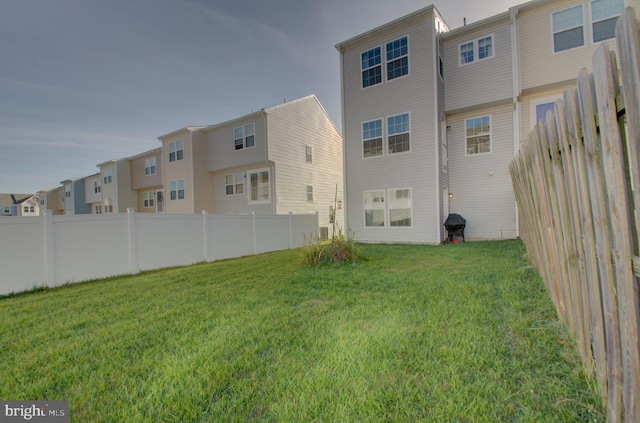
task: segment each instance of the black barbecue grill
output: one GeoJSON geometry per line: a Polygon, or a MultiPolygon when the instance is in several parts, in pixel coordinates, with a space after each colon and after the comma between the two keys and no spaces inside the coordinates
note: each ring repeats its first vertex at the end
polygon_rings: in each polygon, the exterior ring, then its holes
{"type": "Polygon", "coordinates": [[[466,221],[461,215],[451,213],[448,217],[444,224],[445,227],[448,233],[448,241],[452,243],[456,243],[465,242],[464,237],[464,230],[466,225],[466,221]]]}

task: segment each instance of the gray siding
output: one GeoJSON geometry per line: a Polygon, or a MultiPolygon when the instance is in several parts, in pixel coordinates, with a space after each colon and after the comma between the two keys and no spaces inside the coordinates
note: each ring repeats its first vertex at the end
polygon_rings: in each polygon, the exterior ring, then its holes
{"type": "Polygon", "coordinates": [[[514,155],[513,134],[513,116],[511,104],[457,115],[449,116],[447,124],[451,126],[449,134],[449,171],[450,191],[453,195],[449,202],[450,212],[462,215],[467,221],[465,235],[467,240],[484,239],[516,238],[516,210],[512,186],[508,171],[508,165],[514,155]],[[465,119],[491,115],[491,152],[466,156],[465,119]]]}
{"type": "Polygon", "coordinates": [[[434,83],[434,16],[431,10],[407,21],[377,32],[348,47],[342,58],[343,108],[347,194],[347,223],[357,240],[369,242],[406,242],[435,243],[439,241],[437,198],[437,171],[436,120],[435,115],[437,104],[434,83]],[[411,187],[413,211],[412,228],[377,228],[365,227],[364,208],[364,191],[376,190],[401,189],[411,187]],[[386,82],[383,72],[383,83],[361,89],[361,53],[376,46],[384,44],[408,35],[409,53],[409,75],[386,82]],[[411,152],[363,159],[362,122],[382,118],[386,134],[386,117],[410,112],[410,122],[411,152]]]}
{"type": "Polygon", "coordinates": [[[91,205],[86,203],[85,196],[85,180],[77,180],[72,183],[73,185],[72,192],[72,196],[74,204],[74,214],[91,214],[91,205]]]}
{"type": "Polygon", "coordinates": [[[456,32],[453,36],[444,35],[445,63],[445,80],[446,108],[448,112],[512,98],[513,87],[511,41],[509,20],[507,19],[501,22],[491,25],[485,25],[473,31],[456,32]],[[459,65],[459,45],[493,34],[494,44],[494,57],[478,61],[476,55],[476,61],[463,65],[459,65]]]}

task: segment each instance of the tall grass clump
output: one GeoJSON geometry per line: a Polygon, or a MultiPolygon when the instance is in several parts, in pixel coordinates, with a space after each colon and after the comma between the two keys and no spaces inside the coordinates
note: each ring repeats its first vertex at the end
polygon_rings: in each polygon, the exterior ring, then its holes
{"type": "Polygon", "coordinates": [[[331,240],[325,241],[320,240],[319,237],[311,235],[308,239],[305,235],[304,245],[301,250],[303,264],[310,266],[318,266],[322,264],[337,263],[341,262],[354,263],[362,259],[360,251],[354,240],[349,237],[345,236],[341,229],[338,229],[338,233],[333,236],[331,240]]]}

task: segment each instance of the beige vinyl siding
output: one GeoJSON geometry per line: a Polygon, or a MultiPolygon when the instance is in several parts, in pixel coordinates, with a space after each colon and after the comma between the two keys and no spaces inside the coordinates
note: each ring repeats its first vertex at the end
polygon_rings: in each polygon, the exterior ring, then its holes
{"type": "Polygon", "coordinates": [[[165,200],[165,207],[166,213],[194,213],[193,190],[193,175],[192,160],[191,131],[186,130],[170,136],[163,139],[163,156],[164,174],[163,181],[165,200]],[[185,199],[170,200],[170,181],[184,179],[185,183],[185,199]],[[178,140],[183,140],[183,159],[169,162],[169,144],[178,140]]]}
{"type": "Polygon", "coordinates": [[[194,212],[200,213],[204,210],[211,212],[214,208],[214,177],[213,173],[208,172],[207,165],[207,144],[205,134],[201,131],[195,131],[191,133],[192,140],[191,144],[193,149],[193,169],[194,195],[193,199],[194,203],[194,212]]]}
{"type": "Polygon", "coordinates": [[[208,128],[204,130],[207,144],[206,155],[207,159],[206,164],[208,171],[217,171],[232,167],[241,166],[251,163],[266,163],[267,158],[266,131],[266,120],[265,115],[262,111],[238,119],[208,128]],[[243,127],[254,122],[255,134],[255,146],[239,150],[235,150],[234,139],[234,129],[238,127],[243,127]]]}
{"type": "Polygon", "coordinates": [[[271,163],[260,163],[224,169],[213,173],[213,207],[212,212],[221,214],[232,213],[246,214],[255,212],[257,214],[275,214],[275,205],[273,200],[274,184],[274,165],[271,163]],[[249,183],[249,172],[263,169],[268,169],[270,178],[270,187],[271,202],[267,203],[249,203],[250,188],[249,183]],[[243,173],[244,179],[244,193],[235,195],[226,195],[226,174],[243,173]]]}
{"type": "Polygon", "coordinates": [[[521,123],[520,130],[521,134],[520,142],[524,141],[534,126],[535,122],[532,118],[532,112],[535,117],[535,110],[532,110],[532,105],[534,108],[536,104],[544,103],[554,101],[562,98],[565,89],[556,89],[554,90],[541,91],[531,95],[526,95],[522,97],[521,108],[521,123]]]}
{"type": "Polygon", "coordinates": [[[484,239],[515,238],[516,232],[515,201],[511,182],[508,172],[508,165],[513,157],[514,149],[513,144],[512,105],[494,107],[462,114],[448,116],[448,124],[451,128],[449,132],[449,191],[454,195],[449,201],[450,212],[462,215],[467,221],[465,236],[467,240],[484,239]],[[491,152],[466,156],[465,120],[482,116],[491,116],[491,152]]]}
{"type": "Polygon", "coordinates": [[[434,157],[436,151],[434,73],[434,15],[430,10],[402,25],[398,24],[363,39],[343,52],[342,69],[343,93],[343,108],[347,194],[347,223],[357,240],[369,242],[411,242],[438,243],[438,212],[436,203],[438,159],[434,157]],[[363,191],[384,190],[411,187],[413,205],[412,228],[365,228],[363,191]],[[383,83],[361,89],[361,53],[380,44],[384,56],[384,44],[408,35],[409,53],[409,75],[389,81],[384,78],[386,74],[383,68],[383,83]],[[383,141],[386,145],[386,117],[410,112],[410,152],[363,159],[362,123],[379,118],[383,120],[383,141]]]}
{"type": "MultiPolygon", "coordinates": [[[[329,227],[329,206],[333,206],[336,192],[336,184],[338,188],[338,200],[343,201],[343,187],[342,136],[314,95],[296,101],[268,109],[268,148],[269,160],[275,163],[274,182],[277,214],[294,213],[319,213],[320,226],[329,227]],[[306,163],[306,146],[312,147],[312,163],[306,163]],[[313,201],[307,201],[307,185],[313,186],[313,201]]],[[[339,226],[344,227],[343,210],[339,210],[336,215],[339,226]]]]}
{"type": "Polygon", "coordinates": [[[482,26],[472,31],[457,33],[453,36],[444,35],[445,64],[444,68],[446,101],[446,111],[453,111],[472,107],[477,105],[503,101],[512,99],[513,86],[510,29],[508,17],[498,23],[482,26]],[[476,53],[474,61],[463,65],[459,65],[459,46],[472,41],[476,42],[481,37],[493,36],[493,56],[479,61],[476,53]]]}
{"type": "MultiPolygon", "coordinates": [[[[593,43],[592,38],[591,5],[590,1],[565,0],[550,2],[537,7],[523,8],[519,13],[519,30],[521,65],[521,80],[523,92],[559,82],[574,80],[582,67],[591,68],[592,55],[601,43],[593,43]],[[552,22],[552,13],[564,10],[577,5],[582,5],[583,11],[584,36],[585,42],[583,46],[555,53],[554,52],[552,22]]],[[[640,0],[626,0],[625,5],[640,10],[640,0]]],[[[605,41],[613,51],[617,51],[614,40],[610,39],[605,41]]]]}
{"type": "Polygon", "coordinates": [[[135,208],[137,205],[137,192],[131,189],[131,168],[129,160],[123,159],[125,160],[117,160],[116,167],[117,171],[114,170],[114,177],[117,172],[117,177],[114,178],[114,183],[117,188],[117,203],[114,198],[114,212],[125,213],[128,208],[135,208]]]}
{"type": "Polygon", "coordinates": [[[147,190],[152,187],[162,186],[162,170],[163,166],[162,159],[162,155],[161,151],[154,151],[152,153],[130,159],[131,175],[131,188],[135,190],[140,190],[144,189],[147,190]],[[145,159],[148,159],[155,156],[156,160],[156,174],[145,175],[145,159]]]}

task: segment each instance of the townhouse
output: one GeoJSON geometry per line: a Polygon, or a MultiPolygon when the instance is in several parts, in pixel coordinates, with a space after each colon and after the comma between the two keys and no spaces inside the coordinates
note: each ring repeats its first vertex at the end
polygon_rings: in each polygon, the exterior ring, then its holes
{"type": "Polygon", "coordinates": [[[518,218],[508,167],[522,140],[560,97],[565,87],[572,84],[581,68],[591,68],[591,56],[600,44],[613,38],[616,19],[625,6],[639,7],[640,0],[534,0],[484,20],[451,31],[434,6],[429,6],[336,45],[341,57],[341,70],[345,172],[346,222],[358,241],[439,243],[447,236],[442,225],[451,211],[467,219],[466,240],[512,238],[518,236],[518,218]]]}
{"type": "Polygon", "coordinates": [[[37,215],[39,209],[39,205],[33,194],[0,194],[0,216],[33,216],[37,215]]]}
{"type": "Polygon", "coordinates": [[[342,228],[344,220],[342,210],[342,139],[339,131],[315,96],[309,96],[264,109],[215,125],[186,127],[161,136],[164,172],[163,183],[166,193],[165,200],[167,213],[198,213],[206,209],[209,213],[239,213],[278,214],[319,212],[320,227],[329,228],[333,222],[329,211],[334,208],[334,218],[342,228]]]}

